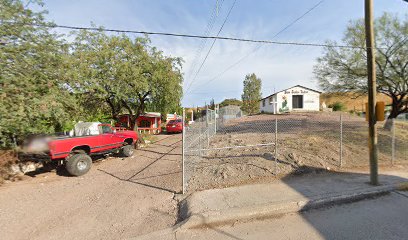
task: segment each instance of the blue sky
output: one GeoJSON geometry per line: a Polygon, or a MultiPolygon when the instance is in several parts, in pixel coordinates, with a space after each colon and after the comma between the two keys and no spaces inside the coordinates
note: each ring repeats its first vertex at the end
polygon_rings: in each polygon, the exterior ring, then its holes
{"type": "MultiPolygon", "coordinates": [[[[312,73],[312,69],[316,59],[322,52],[322,48],[275,45],[264,45],[257,51],[253,51],[258,45],[253,43],[236,42],[217,40],[203,67],[195,80],[191,83],[198,68],[210,47],[212,40],[207,40],[195,69],[193,64],[197,51],[203,40],[177,37],[151,36],[152,44],[169,55],[182,57],[185,62],[183,67],[184,77],[184,90],[191,84],[190,88],[183,98],[183,106],[202,105],[214,98],[217,103],[226,98],[240,98],[242,91],[242,82],[246,74],[254,73],[262,79],[262,95],[266,96],[273,93],[274,89],[279,90],[298,84],[313,88],[318,88],[312,73]],[[244,60],[220,76],[221,73],[245,56],[244,60]],[[211,83],[206,83],[217,76],[211,83]]],[[[98,26],[110,28],[181,33],[202,35],[205,31],[211,15],[218,4],[216,18],[210,35],[216,35],[234,0],[155,0],[70,0],[45,0],[44,9],[48,10],[47,19],[61,25],[90,26],[91,22],[98,26]]],[[[270,40],[276,33],[320,1],[317,0],[237,0],[235,5],[220,35],[223,36],[270,40]]],[[[326,40],[340,40],[349,20],[364,17],[364,0],[325,0],[318,7],[273,40],[282,41],[320,43],[326,40]]],[[[400,0],[374,0],[374,13],[377,17],[385,11],[399,14],[402,18],[408,11],[408,4],[400,0]]],[[[137,33],[130,36],[138,37],[137,33]]]]}

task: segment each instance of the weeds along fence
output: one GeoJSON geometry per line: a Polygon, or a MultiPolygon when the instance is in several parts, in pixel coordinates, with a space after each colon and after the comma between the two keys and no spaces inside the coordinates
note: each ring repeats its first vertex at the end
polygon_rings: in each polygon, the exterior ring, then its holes
{"type": "MultiPolygon", "coordinates": [[[[183,191],[193,191],[216,187],[222,187],[240,184],[248,182],[255,182],[282,175],[298,173],[312,169],[327,169],[350,168],[368,165],[368,128],[364,118],[344,113],[297,113],[274,115],[263,114],[252,116],[244,116],[238,107],[221,108],[218,112],[208,109],[205,114],[194,122],[186,125],[183,134],[183,191]]],[[[390,131],[378,126],[379,165],[385,165],[397,164],[402,161],[408,162],[408,122],[395,121],[390,131]]]]}

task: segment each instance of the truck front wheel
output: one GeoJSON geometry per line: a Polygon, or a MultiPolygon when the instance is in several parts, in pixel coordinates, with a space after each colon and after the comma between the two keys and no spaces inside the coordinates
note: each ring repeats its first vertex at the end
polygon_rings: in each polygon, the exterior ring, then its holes
{"type": "Polygon", "coordinates": [[[126,145],[122,147],[120,152],[123,157],[128,157],[132,156],[134,152],[134,149],[133,145],[126,145]]]}
{"type": "Polygon", "coordinates": [[[74,176],[79,176],[83,175],[89,171],[91,167],[92,163],[92,161],[91,157],[86,154],[75,154],[69,157],[65,160],[65,167],[69,174],[73,175],[74,176]]]}

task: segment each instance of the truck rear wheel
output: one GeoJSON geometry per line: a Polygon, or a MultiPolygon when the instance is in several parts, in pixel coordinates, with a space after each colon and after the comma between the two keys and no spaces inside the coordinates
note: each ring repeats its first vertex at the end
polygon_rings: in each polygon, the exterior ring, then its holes
{"type": "Polygon", "coordinates": [[[65,167],[69,174],[73,175],[74,176],[79,176],[83,175],[89,171],[91,167],[92,163],[92,161],[91,157],[86,154],[80,153],[82,154],[75,154],[67,158],[65,162],[65,167]]]}
{"type": "Polygon", "coordinates": [[[134,148],[133,145],[126,145],[122,147],[120,153],[123,157],[128,157],[132,156],[134,152],[134,148]]]}

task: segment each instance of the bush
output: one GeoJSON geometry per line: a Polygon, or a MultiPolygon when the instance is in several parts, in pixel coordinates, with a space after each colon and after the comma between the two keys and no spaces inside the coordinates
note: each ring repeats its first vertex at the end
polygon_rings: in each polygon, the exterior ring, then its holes
{"type": "Polygon", "coordinates": [[[333,111],[342,111],[346,109],[345,105],[343,103],[339,102],[335,102],[335,103],[329,105],[328,107],[333,109],[333,111]]]}

